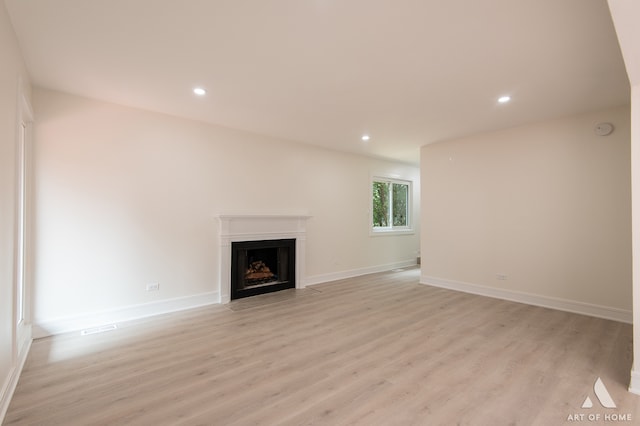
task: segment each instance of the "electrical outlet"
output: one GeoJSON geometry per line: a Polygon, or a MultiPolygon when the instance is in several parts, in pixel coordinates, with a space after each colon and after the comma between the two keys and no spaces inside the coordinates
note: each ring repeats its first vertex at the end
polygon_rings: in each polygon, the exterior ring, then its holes
{"type": "Polygon", "coordinates": [[[507,274],[499,273],[495,275],[498,280],[507,280],[508,277],[507,274]]]}
{"type": "Polygon", "coordinates": [[[146,285],[146,291],[158,291],[159,289],[159,283],[155,282],[156,283],[150,283],[146,285]]]}

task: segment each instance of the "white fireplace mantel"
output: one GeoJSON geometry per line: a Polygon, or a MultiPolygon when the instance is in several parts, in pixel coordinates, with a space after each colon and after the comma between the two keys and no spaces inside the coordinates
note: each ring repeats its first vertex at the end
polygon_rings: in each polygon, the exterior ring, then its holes
{"type": "Polygon", "coordinates": [[[305,276],[304,270],[306,253],[306,230],[307,220],[312,216],[306,215],[272,215],[222,214],[217,216],[219,223],[220,257],[219,269],[220,273],[220,303],[226,303],[230,302],[231,286],[231,244],[235,242],[284,239],[296,239],[296,269],[295,276],[296,288],[304,288],[303,280],[305,276]]]}

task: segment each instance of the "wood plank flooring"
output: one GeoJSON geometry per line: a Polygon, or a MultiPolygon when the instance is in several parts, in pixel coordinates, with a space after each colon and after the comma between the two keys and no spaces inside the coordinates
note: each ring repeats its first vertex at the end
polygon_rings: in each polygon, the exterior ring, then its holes
{"type": "Polygon", "coordinates": [[[215,306],[118,325],[118,330],[92,335],[70,334],[35,340],[3,425],[475,425],[559,425],[582,413],[582,424],[640,424],[640,398],[627,392],[631,359],[632,329],[631,325],[420,285],[418,268],[397,272],[387,272],[234,301],[229,306],[215,306]],[[618,408],[612,409],[601,407],[592,387],[600,376],[618,408]],[[591,409],[580,408],[588,395],[594,403],[591,409]],[[601,422],[587,420],[600,414],[601,422]]]}

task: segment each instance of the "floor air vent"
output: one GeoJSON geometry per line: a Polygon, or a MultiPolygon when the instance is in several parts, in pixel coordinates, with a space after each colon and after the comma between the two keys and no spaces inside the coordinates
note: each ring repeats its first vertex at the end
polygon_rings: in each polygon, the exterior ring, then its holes
{"type": "Polygon", "coordinates": [[[114,324],[109,324],[111,325],[105,325],[103,326],[86,329],[81,331],[81,335],[88,335],[106,332],[109,331],[116,330],[118,325],[114,324]]]}

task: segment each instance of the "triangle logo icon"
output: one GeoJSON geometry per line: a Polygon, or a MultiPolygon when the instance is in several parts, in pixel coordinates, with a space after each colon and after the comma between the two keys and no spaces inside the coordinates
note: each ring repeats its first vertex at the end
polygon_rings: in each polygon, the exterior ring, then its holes
{"type": "Polygon", "coordinates": [[[616,408],[616,404],[614,402],[605,386],[600,377],[598,377],[594,385],[594,391],[598,399],[603,407],[608,408],[616,408]]]}
{"type": "MultiPolygon", "coordinates": [[[[603,407],[608,408],[616,408],[616,405],[600,377],[598,377],[593,386],[594,392],[597,399],[603,407]]],[[[582,405],[581,408],[593,408],[594,405],[593,402],[589,396],[587,396],[582,405]]]]}

